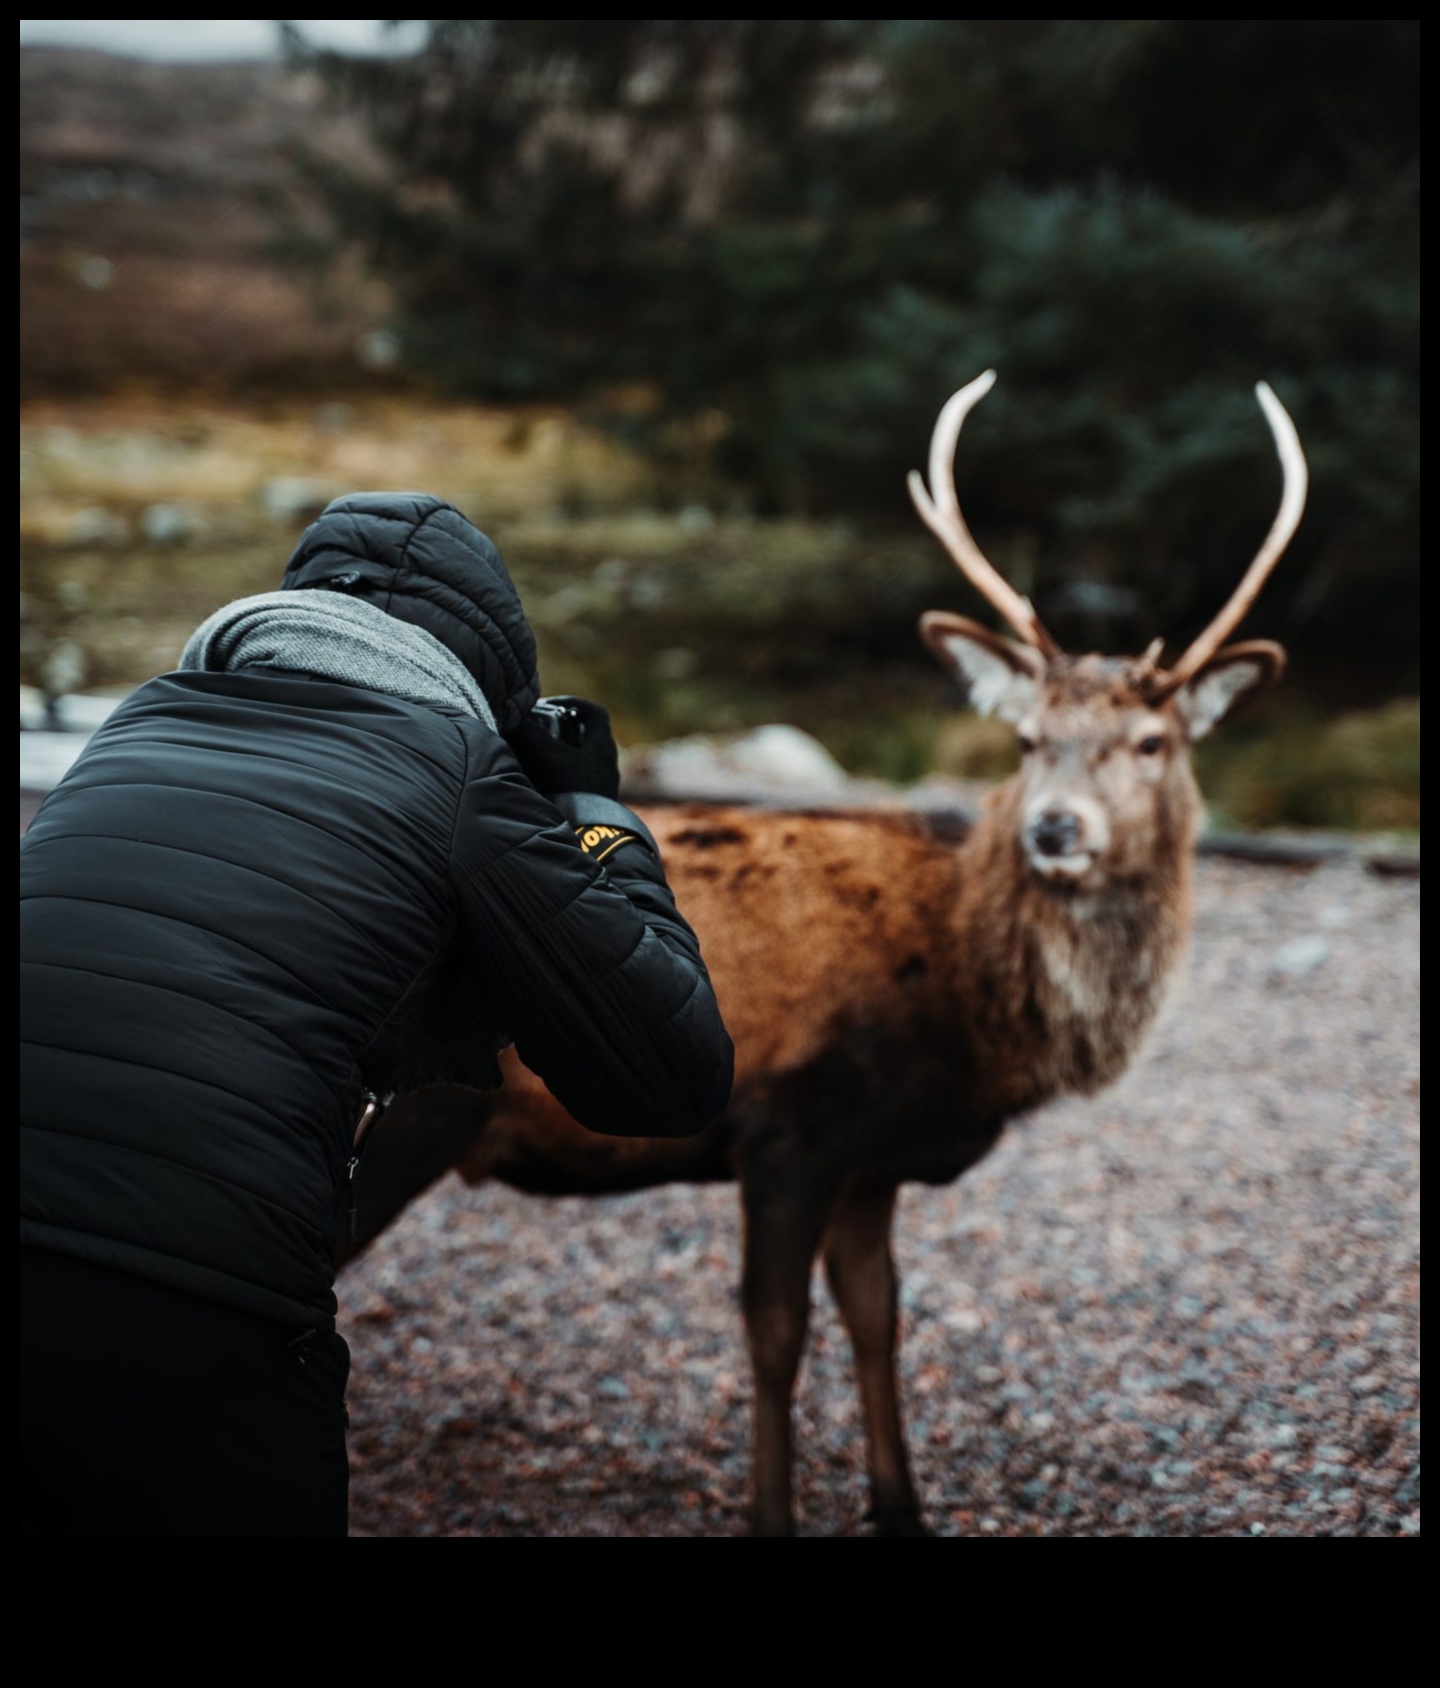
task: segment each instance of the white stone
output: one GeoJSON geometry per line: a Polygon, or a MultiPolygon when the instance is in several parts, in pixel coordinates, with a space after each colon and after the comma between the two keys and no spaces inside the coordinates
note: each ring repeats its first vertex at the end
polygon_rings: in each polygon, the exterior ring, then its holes
{"type": "Polygon", "coordinates": [[[651,781],[668,790],[699,795],[710,792],[721,794],[758,789],[781,791],[840,792],[850,783],[844,769],[816,738],[788,724],[773,723],[739,735],[695,735],[636,750],[627,757],[626,768],[629,777],[651,781]]]}
{"type": "Polygon", "coordinates": [[[140,524],[143,535],[149,542],[162,545],[177,544],[190,537],[196,527],[194,513],[182,505],[170,503],[159,503],[146,506],[141,515],[140,524]]]}
{"type": "Polygon", "coordinates": [[[310,520],[321,512],[334,495],[330,484],[312,477],[298,476],[268,478],[261,488],[260,500],[267,514],[276,520],[289,521],[300,519],[310,520]]]}
{"type": "Polygon", "coordinates": [[[1283,944],[1274,953],[1270,962],[1272,972],[1289,977],[1298,977],[1310,972],[1324,963],[1331,953],[1330,943],[1318,934],[1308,934],[1283,944]]]}

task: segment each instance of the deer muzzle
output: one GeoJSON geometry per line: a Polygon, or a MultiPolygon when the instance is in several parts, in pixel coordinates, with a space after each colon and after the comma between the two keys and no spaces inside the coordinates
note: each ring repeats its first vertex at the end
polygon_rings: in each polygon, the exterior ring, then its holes
{"type": "Polygon", "coordinates": [[[1032,871],[1049,880],[1075,883],[1090,877],[1109,843],[1109,829],[1101,806],[1085,799],[1073,797],[1063,802],[1048,797],[1031,804],[1021,836],[1032,871]]]}

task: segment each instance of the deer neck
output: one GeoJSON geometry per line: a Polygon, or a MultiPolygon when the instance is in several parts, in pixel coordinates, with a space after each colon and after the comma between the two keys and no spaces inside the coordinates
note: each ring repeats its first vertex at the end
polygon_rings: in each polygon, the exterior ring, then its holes
{"type": "Polygon", "coordinates": [[[1059,892],[1033,875],[1020,842],[1020,791],[1012,781],[993,793],[963,853],[958,891],[955,991],[975,1067],[978,1111],[1004,1116],[1068,1092],[1092,1093],[1119,1077],[1156,1017],[1184,948],[1189,930],[1195,802],[1181,792],[1144,872],[1121,876],[1093,895],[1059,892]]]}

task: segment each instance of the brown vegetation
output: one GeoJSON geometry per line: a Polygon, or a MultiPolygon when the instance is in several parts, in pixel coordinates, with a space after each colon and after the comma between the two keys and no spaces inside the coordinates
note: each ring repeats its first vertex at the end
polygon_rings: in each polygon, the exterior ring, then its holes
{"type": "Polygon", "coordinates": [[[365,365],[366,336],[383,319],[384,291],[356,274],[333,276],[322,287],[279,256],[282,235],[303,236],[315,226],[315,208],[292,165],[292,150],[302,138],[309,149],[364,157],[362,131],[322,110],[313,81],[270,64],[171,65],[76,49],[29,47],[21,52],[21,397],[28,398],[140,388],[212,393],[262,388],[284,392],[374,382],[377,372],[365,365]]]}

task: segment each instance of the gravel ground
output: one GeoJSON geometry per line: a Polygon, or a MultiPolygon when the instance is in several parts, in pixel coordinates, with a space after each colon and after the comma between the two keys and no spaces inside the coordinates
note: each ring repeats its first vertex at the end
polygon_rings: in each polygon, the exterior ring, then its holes
{"type": "MultiPolygon", "coordinates": [[[[988,1160],[949,1189],[906,1188],[895,1231],[905,1313],[901,1367],[915,1469],[931,1524],[940,1535],[1419,1535],[1419,880],[1378,877],[1353,860],[1299,870],[1207,859],[1199,863],[1197,932],[1189,970],[1145,1058],[1105,1097],[1053,1105],[1015,1126],[988,1160]]],[[[355,1535],[743,1535],[748,1497],[750,1383],[738,1308],[739,1238],[734,1187],[676,1187],[603,1200],[529,1198],[496,1186],[470,1191],[451,1175],[413,1205],[340,1279],[341,1323],[352,1345],[352,1524],[355,1535]]],[[[864,1449],[846,1339],[817,1274],[812,1335],[797,1394],[797,1505],[802,1535],[863,1535],[864,1449]]]]}

